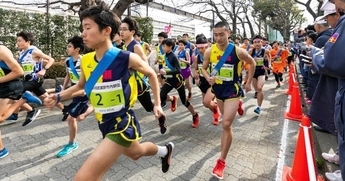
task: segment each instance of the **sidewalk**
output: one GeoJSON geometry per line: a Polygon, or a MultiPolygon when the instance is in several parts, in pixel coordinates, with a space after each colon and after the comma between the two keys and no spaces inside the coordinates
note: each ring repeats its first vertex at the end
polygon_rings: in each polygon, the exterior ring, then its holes
{"type": "MultiPolygon", "coordinates": [[[[161,171],[161,166],[159,157],[152,157],[142,158],[135,162],[121,155],[118,160],[104,176],[102,180],[129,180],[133,181],[150,180],[161,181],[165,180],[182,181],[196,181],[217,180],[211,174],[214,165],[220,154],[221,125],[217,126],[212,125],[212,114],[201,104],[201,95],[199,89],[193,86],[193,97],[191,102],[199,113],[201,122],[199,128],[195,129],[191,128],[192,117],[185,107],[178,100],[178,107],[174,114],[170,112],[169,105],[164,109],[168,120],[168,132],[161,136],[158,126],[158,121],[155,121],[153,115],[144,111],[139,102],[135,105],[134,109],[141,123],[141,128],[143,135],[142,141],[152,141],[158,144],[163,145],[171,141],[175,143],[175,149],[173,155],[172,164],[169,171],[165,175],[161,171]]],[[[35,122],[25,127],[20,126],[26,114],[21,114],[19,122],[15,124],[0,126],[2,132],[4,145],[8,148],[10,155],[0,160],[0,181],[49,180],[71,180],[82,164],[101,140],[101,135],[93,115],[78,124],[79,128],[77,139],[80,148],[63,158],[56,158],[55,153],[68,141],[67,128],[67,122],[61,122],[61,111],[57,110],[50,111],[44,108],[35,122]]],[[[275,89],[275,83],[272,75],[264,88],[266,97],[262,107],[262,113],[258,117],[253,111],[256,106],[256,100],[252,98],[255,91],[248,93],[245,100],[246,114],[242,117],[237,117],[233,125],[234,139],[227,160],[227,166],[225,171],[224,180],[261,181],[269,181],[279,178],[279,165],[291,166],[296,137],[298,130],[298,122],[290,121],[287,128],[286,150],[281,150],[282,134],[284,123],[283,113],[285,109],[287,97],[284,93],[287,87],[284,83],[281,89],[275,89]]],[[[171,93],[176,95],[175,90],[171,93]]]]}

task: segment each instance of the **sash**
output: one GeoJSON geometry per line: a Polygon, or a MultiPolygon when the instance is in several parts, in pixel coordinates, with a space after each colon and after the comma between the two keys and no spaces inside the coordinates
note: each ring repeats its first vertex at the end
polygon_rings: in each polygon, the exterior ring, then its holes
{"type": "Polygon", "coordinates": [[[23,56],[20,56],[19,63],[21,64],[24,58],[27,54],[28,53],[33,51],[32,47],[31,49],[28,49],[28,50],[24,52],[25,53],[21,55],[23,56]]]}
{"type": "Polygon", "coordinates": [[[116,58],[120,52],[121,50],[115,47],[111,47],[105,54],[92,73],[89,78],[86,82],[84,88],[86,96],[89,97],[92,90],[95,85],[100,77],[103,73],[110,65],[116,58]],[[109,61],[112,60],[114,60],[113,61],[109,61]]]}
{"type": "Polygon", "coordinates": [[[0,62],[0,67],[3,68],[10,70],[10,69],[5,62],[1,61],[0,62]]]}
{"type": "Polygon", "coordinates": [[[69,66],[72,72],[78,79],[79,81],[79,76],[74,65],[73,59],[71,56],[69,59],[69,66]]]}
{"type": "Polygon", "coordinates": [[[210,75],[211,76],[215,76],[218,72],[222,66],[223,66],[227,59],[230,55],[233,50],[234,46],[234,44],[230,43],[229,43],[224,53],[221,58],[216,65],[212,71],[210,75]]]}
{"type": "Polygon", "coordinates": [[[175,70],[175,67],[172,66],[168,60],[168,59],[166,56],[165,59],[166,64],[170,70],[175,70]]]}

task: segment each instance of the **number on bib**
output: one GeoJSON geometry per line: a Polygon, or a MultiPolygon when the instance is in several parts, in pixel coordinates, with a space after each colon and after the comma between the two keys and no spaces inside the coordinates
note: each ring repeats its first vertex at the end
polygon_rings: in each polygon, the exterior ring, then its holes
{"type": "Polygon", "coordinates": [[[125,107],[125,100],[123,91],[121,81],[112,81],[114,82],[98,83],[96,84],[93,90],[90,95],[90,99],[92,104],[95,108],[95,112],[97,113],[104,114],[113,113],[118,111],[125,107]]]}
{"type": "Polygon", "coordinates": [[[22,64],[22,68],[25,73],[32,73],[34,70],[34,65],[32,64],[22,64]]]}
{"type": "Polygon", "coordinates": [[[262,58],[257,58],[256,61],[256,66],[263,66],[264,64],[264,59],[262,58]]]}
{"type": "Polygon", "coordinates": [[[277,63],[282,63],[282,62],[281,58],[276,58],[274,62],[277,63]]]}

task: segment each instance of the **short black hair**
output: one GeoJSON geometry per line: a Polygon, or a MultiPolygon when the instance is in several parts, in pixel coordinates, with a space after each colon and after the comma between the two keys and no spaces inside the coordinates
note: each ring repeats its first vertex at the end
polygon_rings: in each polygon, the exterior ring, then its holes
{"type": "Polygon", "coordinates": [[[68,39],[68,43],[71,43],[75,49],[78,48],[80,48],[79,53],[83,52],[84,48],[83,40],[81,36],[78,36],[76,35],[68,39]]]}
{"type": "Polygon", "coordinates": [[[317,38],[318,34],[317,36],[317,33],[313,32],[309,34],[307,34],[307,37],[311,38],[313,42],[315,42],[317,38]]]}
{"type": "Polygon", "coordinates": [[[181,43],[185,45],[186,46],[187,45],[187,41],[183,40],[184,39],[180,39],[179,41],[178,39],[178,43],[181,43]]]}
{"type": "Polygon", "coordinates": [[[116,14],[113,13],[105,3],[106,2],[101,1],[100,5],[92,6],[86,9],[80,14],[80,18],[81,22],[86,18],[89,18],[93,20],[99,27],[99,31],[101,31],[106,28],[109,27],[112,29],[110,34],[110,38],[112,41],[115,35],[119,30],[119,27],[121,23],[121,21],[116,14]]]}
{"type": "Polygon", "coordinates": [[[135,35],[139,37],[142,37],[142,33],[140,32],[136,32],[135,35]]]}
{"type": "Polygon", "coordinates": [[[230,30],[230,27],[228,23],[223,21],[219,21],[221,22],[217,22],[214,26],[214,28],[220,28],[224,27],[225,29],[230,30]]]}
{"type": "Polygon", "coordinates": [[[181,36],[185,36],[189,37],[190,36],[186,33],[185,33],[181,36]]]}
{"type": "Polygon", "coordinates": [[[34,37],[33,36],[30,32],[24,31],[20,31],[22,32],[17,33],[17,37],[22,37],[27,43],[29,40],[31,46],[32,45],[33,45],[35,41],[34,37]]]}
{"type": "Polygon", "coordinates": [[[208,43],[208,41],[206,37],[205,36],[201,36],[196,39],[196,44],[204,44],[208,43]]]}
{"type": "Polygon", "coordinates": [[[168,35],[164,32],[160,32],[158,35],[158,37],[163,37],[164,39],[168,38],[168,35]]]}
{"type": "Polygon", "coordinates": [[[165,45],[172,48],[173,49],[174,49],[175,43],[175,41],[174,40],[170,38],[167,38],[163,40],[161,44],[164,45],[165,45]]]}
{"type": "Polygon", "coordinates": [[[253,35],[252,41],[255,39],[264,39],[259,35],[255,35],[254,37],[253,35]]]}
{"type": "Polygon", "coordinates": [[[122,20],[122,23],[126,23],[127,24],[130,31],[133,31],[134,30],[136,35],[137,32],[138,34],[139,28],[139,23],[133,18],[128,16],[126,17],[122,20]]]}
{"type": "Polygon", "coordinates": [[[207,37],[203,34],[199,34],[195,36],[197,37],[194,39],[198,39],[200,37],[207,37]]]}

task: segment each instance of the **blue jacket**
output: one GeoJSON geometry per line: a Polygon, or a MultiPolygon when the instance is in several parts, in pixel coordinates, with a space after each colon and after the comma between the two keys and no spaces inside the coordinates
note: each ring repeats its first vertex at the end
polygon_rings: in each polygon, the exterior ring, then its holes
{"type": "Polygon", "coordinates": [[[314,45],[316,47],[320,48],[324,47],[324,46],[329,39],[332,35],[333,29],[328,29],[324,31],[320,33],[319,33],[316,39],[316,41],[314,45]]]}

